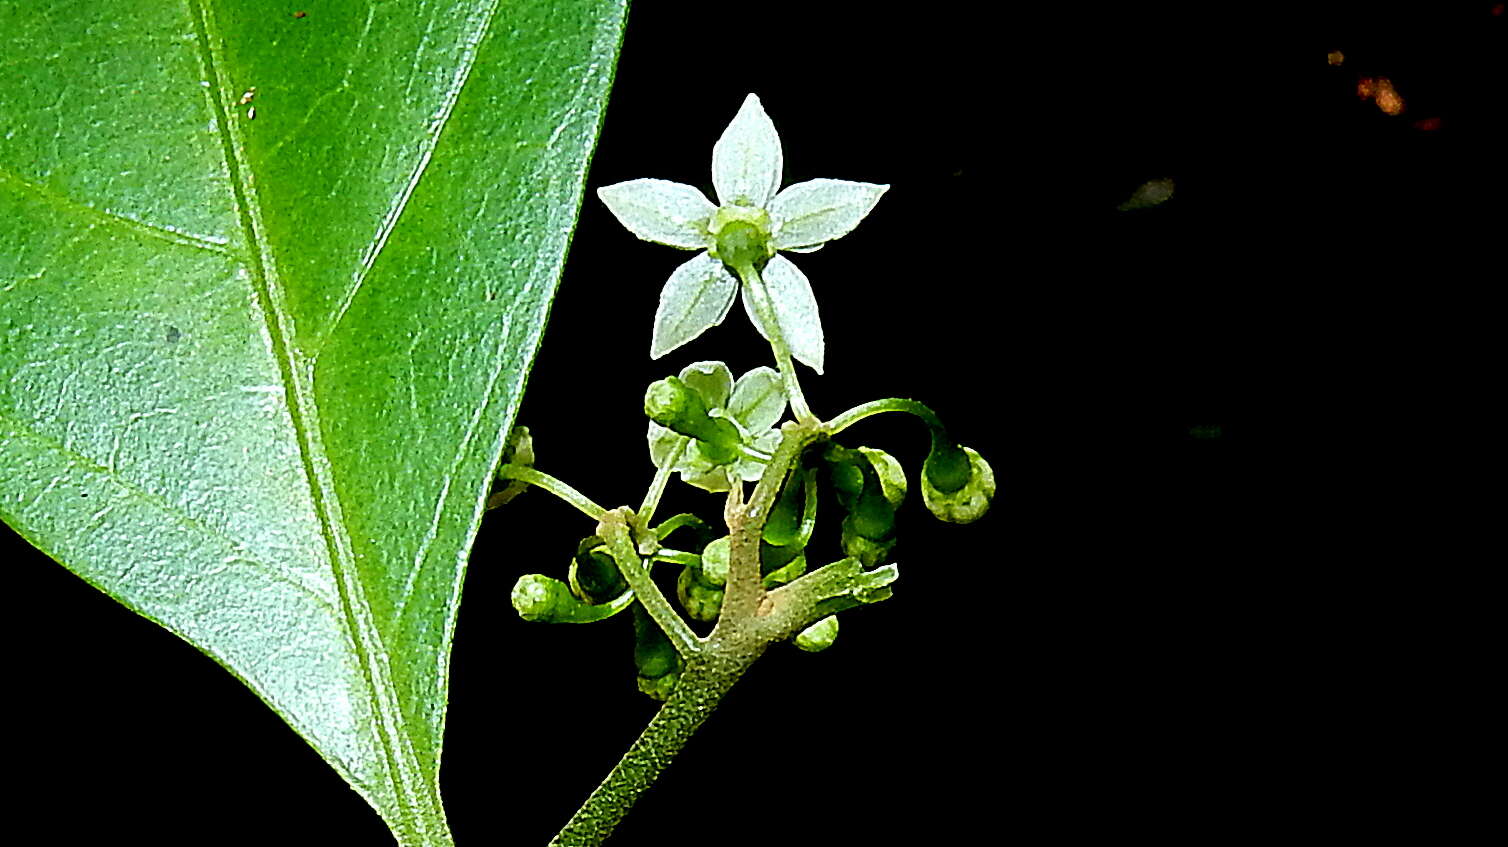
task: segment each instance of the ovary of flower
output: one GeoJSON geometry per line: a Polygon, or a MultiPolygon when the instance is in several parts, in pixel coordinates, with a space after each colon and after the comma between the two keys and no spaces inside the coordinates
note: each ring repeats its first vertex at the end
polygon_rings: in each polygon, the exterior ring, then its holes
{"type": "MultiPolygon", "coordinates": [[[[693,186],[657,179],[639,179],[599,188],[596,194],[625,227],[641,239],[701,253],[674,270],[661,292],[651,344],[651,358],[659,358],[724,321],[740,288],[738,276],[759,275],[767,291],[784,341],[795,358],[822,373],[825,349],[821,324],[811,286],[805,275],[778,251],[809,252],[853,230],[890,186],[830,179],[804,181],[779,190],[784,164],[779,136],[757,97],[751,93],[713,148],[712,179],[720,205],[715,205],[693,186]]],[[[762,335],[771,338],[745,290],[745,310],[762,335]]]]}

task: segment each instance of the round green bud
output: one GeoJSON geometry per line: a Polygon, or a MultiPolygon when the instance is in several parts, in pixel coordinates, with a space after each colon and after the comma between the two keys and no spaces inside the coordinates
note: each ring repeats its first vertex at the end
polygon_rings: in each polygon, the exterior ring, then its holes
{"type": "Polygon", "coordinates": [[[833,644],[837,636],[839,628],[839,622],[836,616],[828,616],[811,625],[795,636],[794,642],[799,649],[808,652],[819,652],[828,648],[833,644]]]}
{"type": "Polygon", "coordinates": [[[614,616],[630,606],[635,598],[631,593],[625,592],[607,602],[589,604],[577,598],[570,586],[558,580],[538,574],[529,574],[520,578],[514,587],[511,596],[512,604],[524,620],[551,623],[591,623],[614,616]]]}
{"type": "Polygon", "coordinates": [[[771,244],[771,223],[768,213],[762,209],[732,205],[719,207],[709,223],[709,229],[716,241],[710,252],[713,257],[734,268],[751,267],[761,268],[775,252],[771,244]]]}
{"type": "Polygon", "coordinates": [[[940,489],[934,484],[932,474],[924,472],[922,476],[922,491],[924,503],[936,517],[946,522],[964,524],[972,522],[985,514],[995,493],[996,485],[991,467],[974,449],[964,447],[959,449],[968,461],[969,473],[964,484],[950,491],[940,489]]]}
{"type": "Polygon", "coordinates": [[[851,515],[842,522],[841,544],[845,555],[858,559],[866,569],[880,563],[888,556],[895,546],[896,540],[892,538],[874,539],[852,529],[856,516],[851,515]]]}
{"type": "Polygon", "coordinates": [[[653,680],[681,670],[681,660],[673,645],[640,605],[633,606],[633,624],[635,639],[633,658],[639,677],[653,680]]]}
{"type": "Polygon", "coordinates": [[[704,455],[715,464],[726,464],[737,460],[741,436],[736,425],[727,419],[711,417],[702,396],[678,377],[671,376],[657,381],[647,388],[644,404],[645,413],[652,421],[679,434],[697,439],[704,455]]]}
{"type": "Polygon", "coordinates": [[[637,677],[637,686],[641,692],[655,700],[663,702],[669,698],[679,680],[680,674],[678,670],[658,677],[650,678],[641,675],[637,677]]]}
{"type": "Polygon", "coordinates": [[[923,472],[924,482],[937,492],[950,493],[958,491],[968,484],[972,471],[967,449],[944,440],[935,433],[932,448],[924,463],[923,472]]]}
{"type": "Polygon", "coordinates": [[[568,579],[572,592],[580,599],[591,604],[606,602],[623,593],[629,586],[600,538],[593,536],[582,540],[569,566],[568,579]]]}
{"type": "Polygon", "coordinates": [[[707,410],[699,395],[677,377],[672,376],[654,382],[647,389],[644,402],[645,413],[652,420],[668,428],[678,431],[684,421],[706,416],[707,410]]]}
{"type": "Polygon", "coordinates": [[[677,595],[684,609],[693,620],[708,623],[716,621],[719,613],[724,593],[721,589],[710,587],[701,581],[697,568],[688,566],[682,570],[677,580],[677,595]]]}
{"type": "Polygon", "coordinates": [[[725,535],[708,543],[701,553],[701,580],[708,585],[716,587],[724,585],[728,574],[730,553],[730,537],[725,535]]]}
{"type": "Polygon", "coordinates": [[[522,618],[527,621],[555,622],[569,616],[574,609],[581,604],[566,584],[558,580],[538,574],[528,574],[519,578],[511,593],[512,605],[522,618]]]}

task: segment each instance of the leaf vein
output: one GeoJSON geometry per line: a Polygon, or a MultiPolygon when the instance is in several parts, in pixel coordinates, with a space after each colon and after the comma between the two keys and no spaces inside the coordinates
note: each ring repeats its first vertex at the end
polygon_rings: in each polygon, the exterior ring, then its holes
{"type": "Polygon", "coordinates": [[[326,341],[333,337],[372,270],[428,167],[443,130],[448,124],[460,95],[474,68],[480,44],[486,37],[501,0],[489,0],[479,13],[473,13],[469,31],[463,43],[460,60],[440,107],[421,142],[419,159],[404,186],[394,199],[363,256],[325,336],[326,341]]]}
{"type": "Polygon", "coordinates": [[[147,222],[110,209],[93,206],[69,197],[49,186],[30,181],[0,166],[0,185],[14,185],[34,195],[55,208],[78,217],[176,245],[207,251],[225,257],[238,258],[224,240],[218,240],[213,237],[182,231],[166,225],[147,222]]]}
{"type": "MultiPolygon", "coordinates": [[[[382,635],[375,623],[346,530],[328,456],[323,445],[313,389],[313,360],[300,357],[293,341],[292,318],[270,245],[266,243],[255,185],[250,181],[251,166],[243,157],[238,123],[230,119],[222,72],[221,45],[205,0],[185,0],[195,25],[203,72],[210,83],[207,93],[216,112],[222,150],[248,250],[251,283],[255,291],[258,316],[265,326],[270,348],[286,388],[287,408],[339,595],[342,614],[375,716],[375,736],[385,761],[386,778],[397,808],[367,796],[378,810],[397,817],[389,822],[403,844],[412,841],[427,843],[436,838],[448,840],[441,823],[437,797],[431,796],[410,742],[401,725],[403,710],[392,678],[382,635]]],[[[353,782],[353,786],[365,795],[370,788],[353,782]]]]}
{"type": "MultiPolygon", "coordinates": [[[[107,478],[131,497],[170,516],[185,529],[199,532],[224,542],[237,550],[247,550],[246,543],[229,535],[225,531],[189,514],[180,506],[124,477],[117,471],[49,436],[31,429],[22,421],[0,412],[0,423],[4,423],[12,432],[37,441],[71,461],[74,465],[107,478]]],[[[333,599],[305,581],[297,574],[273,563],[249,556],[243,559],[278,580],[288,584],[308,595],[338,618],[333,599]]],[[[57,480],[53,480],[32,502],[33,508],[41,498],[55,489],[57,480]]],[[[93,517],[97,519],[103,515],[98,511],[93,517]]]]}

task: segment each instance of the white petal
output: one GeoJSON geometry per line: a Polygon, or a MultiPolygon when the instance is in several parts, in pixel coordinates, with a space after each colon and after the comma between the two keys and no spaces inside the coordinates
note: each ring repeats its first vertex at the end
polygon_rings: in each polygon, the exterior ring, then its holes
{"type": "Polygon", "coordinates": [[[829,179],[816,179],[789,186],[774,198],[770,210],[777,228],[774,243],[775,249],[793,249],[806,248],[835,239],[852,231],[873,208],[889,186],[829,179]]]}
{"type": "Polygon", "coordinates": [[[679,467],[679,460],[683,458],[683,447],[690,442],[690,438],[674,432],[651,421],[648,425],[647,437],[652,463],[657,467],[663,467],[669,462],[673,468],[679,467]],[[672,462],[672,455],[677,461],[672,462]]]}
{"type": "Polygon", "coordinates": [[[720,203],[725,205],[738,203],[766,209],[778,189],[782,178],[783,162],[780,140],[771,120],[764,110],[757,96],[749,94],[735,117],[714,146],[713,157],[713,181],[720,203]]]}
{"type": "Polygon", "coordinates": [[[701,249],[710,246],[712,240],[707,230],[708,223],[716,208],[699,190],[687,185],[658,179],[639,179],[598,188],[597,195],[624,226],[641,239],[685,249],[701,249]]]}
{"type": "Polygon", "coordinates": [[[762,434],[769,429],[784,415],[786,399],[781,379],[777,371],[763,366],[754,369],[740,377],[735,384],[727,407],[730,415],[751,433],[762,434]]]}
{"type": "MultiPolygon", "coordinates": [[[[816,302],[808,279],[794,264],[780,255],[776,255],[767,264],[762,275],[776,314],[784,340],[792,355],[821,374],[824,366],[825,344],[816,302]]],[[[744,306],[756,328],[767,340],[771,335],[759,319],[751,303],[749,293],[743,295],[744,306]]]]}
{"type": "MultiPolygon", "coordinates": [[[[693,363],[682,369],[678,377],[689,387],[696,391],[707,405],[710,411],[725,406],[733,389],[734,381],[731,371],[726,364],[720,361],[703,361],[693,363]]],[[[728,306],[731,307],[731,297],[728,306]]]]}
{"type": "Polygon", "coordinates": [[[710,327],[720,324],[729,312],[738,287],[737,281],[721,263],[704,252],[675,269],[662,290],[655,318],[651,346],[651,358],[656,359],[697,337],[710,327]]]}

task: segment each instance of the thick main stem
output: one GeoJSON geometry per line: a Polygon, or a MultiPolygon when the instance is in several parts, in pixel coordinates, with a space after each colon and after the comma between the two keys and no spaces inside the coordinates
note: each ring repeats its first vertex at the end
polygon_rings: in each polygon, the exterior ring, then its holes
{"type": "MultiPolygon", "coordinates": [[[[594,847],[602,842],[717,706],[724,695],[770,644],[776,634],[761,616],[769,612],[760,608],[765,592],[759,581],[759,539],[781,485],[798,460],[804,447],[822,436],[820,427],[788,422],[782,427],[782,440],[747,504],[736,493],[730,499],[726,518],[732,540],[727,588],[718,622],[707,640],[689,643],[681,651],[685,667],[669,699],[605,779],[550,844],[562,847],[594,847]]],[[[598,530],[627,574],[638,563],[626,530],[625,512],[617,510],[605,516],[598,530]]],[[[633,587],[652,616],[659,605],[674,621],[660,622],[670,638],[688,638],[690,632],[651,583],[633,587]]]]}
{"type": "Polygon", "coordinates": [[[594,847],[607,838],[639,797],[655,780],[712,712],[725,694],[763,651],[765,645],[742,645],[737,649],[712,649],[690,661],[668,700],[610,773],[551,842],[552,847],[594,847]]]}

